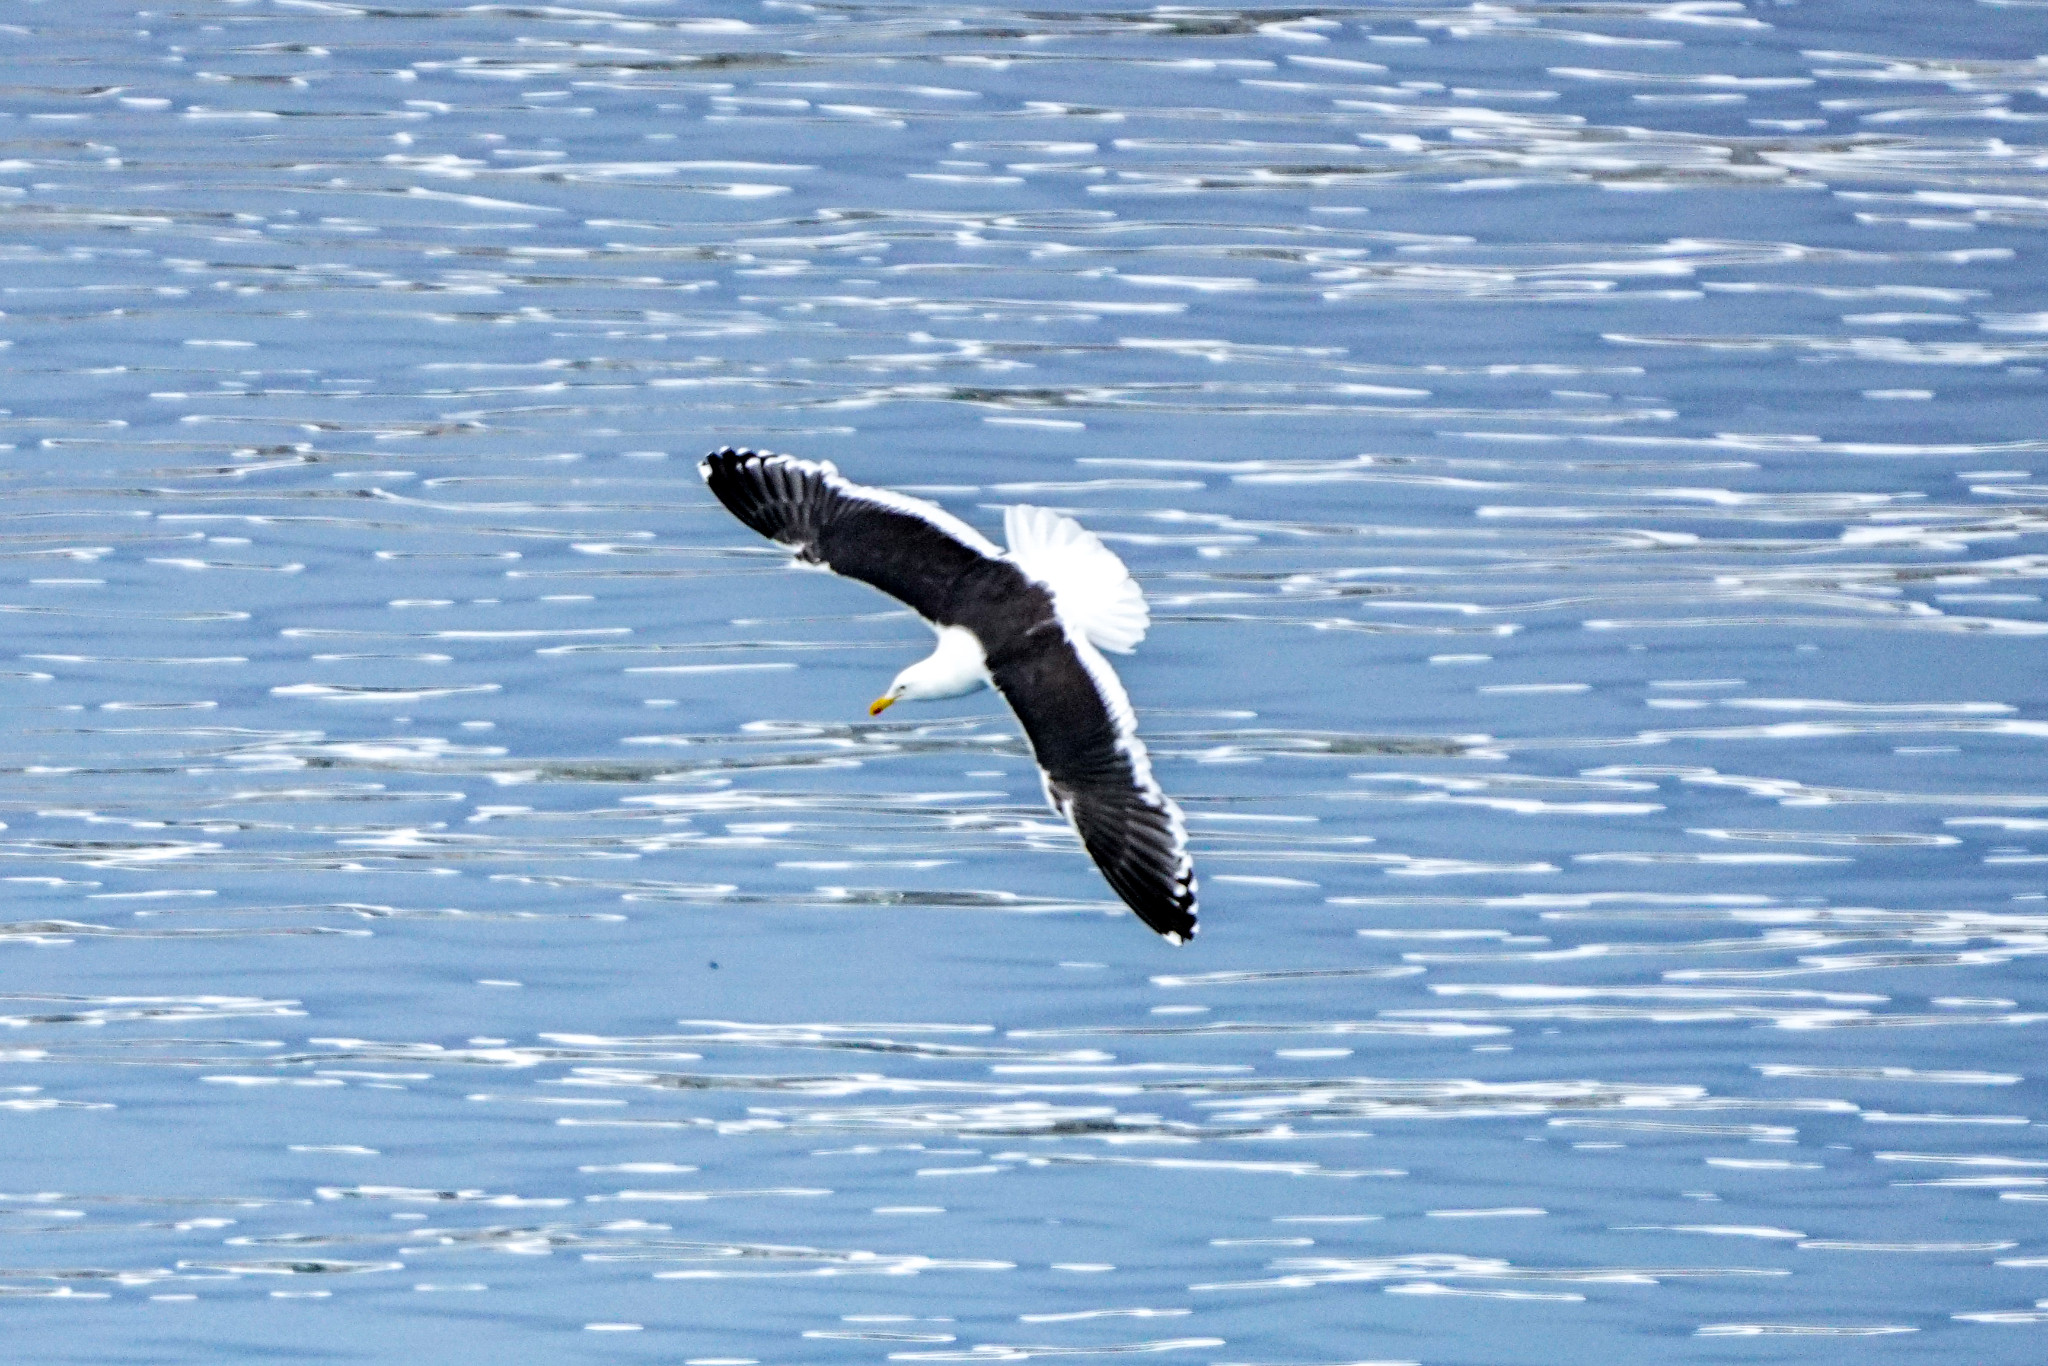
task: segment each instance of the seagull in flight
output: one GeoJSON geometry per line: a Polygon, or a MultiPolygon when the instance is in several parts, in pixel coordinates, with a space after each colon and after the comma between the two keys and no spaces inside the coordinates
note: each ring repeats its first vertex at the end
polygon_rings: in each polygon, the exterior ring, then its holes
{"type": "Polygon", "coordinates": [[[958,697],[993,685],[1022,723],[1051,806],[1072,825],[1103,877],[1144,923],[1173,944],[1185,944],[1197,931],[1197,889],[1182,811],[1154,779],[1128,695],[1102,652],[1128,653],[1145,637],[1150,616],[1142,593],[1119,558],[1074,520],[1046,509],[1015,505],[1004,510],[1006,550],[931,502],[845,480],[831,463],[726,447],[704,458],[699,471],[719,501],[750,528],[793,551],[797,562],[865,583],[906,603],[934,628],[938,639],[932,655],[902,670],[868,710],[875,716],[896,703],[958,697]]]}

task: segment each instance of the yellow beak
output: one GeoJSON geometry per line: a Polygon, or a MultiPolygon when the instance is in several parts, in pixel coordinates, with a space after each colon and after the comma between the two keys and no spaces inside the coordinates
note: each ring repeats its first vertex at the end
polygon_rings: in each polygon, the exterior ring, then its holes
{"type": "Polygon", "coordinates": [[[886,695],[875,700],[869,707],[870,716],[877,716],[892,705],[896,699],[886,695]]]}

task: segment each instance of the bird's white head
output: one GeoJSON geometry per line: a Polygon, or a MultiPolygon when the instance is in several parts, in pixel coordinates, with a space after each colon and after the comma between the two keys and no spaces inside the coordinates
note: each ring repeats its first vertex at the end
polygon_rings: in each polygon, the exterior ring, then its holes
{"type": "Polygon", "coordinates": [[[870,716],[878,715],[898,701],[937,700],[965,695],[990,685],[985,656],[978,639],[970,632],[958,627],[941,628],[937,647],[931,655],[901,671],[884,694],[870,705],[870,716]]]}

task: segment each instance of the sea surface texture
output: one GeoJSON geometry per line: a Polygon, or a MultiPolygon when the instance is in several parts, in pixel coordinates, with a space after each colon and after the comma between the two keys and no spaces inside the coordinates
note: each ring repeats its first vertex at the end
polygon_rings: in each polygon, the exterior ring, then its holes
{"type": "Polygon", "coordinates": [[[2048,9],[2038,0],[1108,6],[722,0],[436,5],[409,0],[15,0],[0,22],[0,1356],[25,1363],[925,1363],[1134,1356],[1196,1366],[2048,1361],[2048,382],[2048,9]],[[995,535],[1009,503],[1071,512],[1127,560],[1152,603],[1153,634],[1120,668],[1162,784],[1185,806],[1202,884],[1202,933],[1176,950],[1122,909],[1059,818],[999,697],[865,710],[932,637],[909,611],[858,584],[803,572],[715,504],[695,462],[726,443],[790,452],[928,499],[995,535]]]}

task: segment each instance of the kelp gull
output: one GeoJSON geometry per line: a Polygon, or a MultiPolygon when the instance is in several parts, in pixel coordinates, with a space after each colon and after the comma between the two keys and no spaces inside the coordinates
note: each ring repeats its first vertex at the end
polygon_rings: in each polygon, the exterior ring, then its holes
{"type": "Polygon", "coordinates": [[[1129,653],[1145,635],[1150,619],[1141,591],[1117,556],[1071,519],[1045,509],[1017,506],[1005,509],[1006,551],[933,503],[848,481],[831,464],[726,447],[706,457],[699,470],[720,502],[755,531],[795,551],[796,561],[863,582],[907,603],[936,630],[939,642],[931,656],[904,669],[869,709],[872,716],[899,701],[957,697],[993,684],[1022,722],[1051,805],[1071,823],[1106,880],[1145,923],[1174,944],[1185,943],[1197,930],[1197,890],[1181,811],[1154,781],[1127,694],[1100,650],[1129,653]]]}

